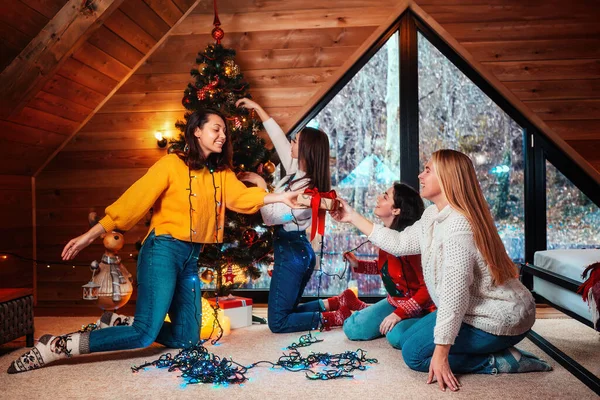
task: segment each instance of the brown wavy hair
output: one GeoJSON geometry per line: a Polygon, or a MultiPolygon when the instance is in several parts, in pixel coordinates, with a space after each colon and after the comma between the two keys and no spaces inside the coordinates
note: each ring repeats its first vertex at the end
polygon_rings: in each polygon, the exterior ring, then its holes
{"type": "Polygon", "coordinates": [[[327,134],[320,130],[315,128],[305,127],[301,132],[300,142],[298,149],[298,161],[302,163],[305,169],[306,177],[310,180],[309,187],[318,189],[319,192],[326,192],[331,190],[331,178],[329,161],[330,155],[329,140],[327,134]]]}

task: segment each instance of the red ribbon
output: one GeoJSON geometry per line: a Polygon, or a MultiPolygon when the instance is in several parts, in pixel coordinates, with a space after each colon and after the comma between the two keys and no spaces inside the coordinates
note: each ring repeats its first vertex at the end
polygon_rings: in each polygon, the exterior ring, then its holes
{"type": "Polygon", "coordinates": [[[311,199],[312,219],[312,225],[310,241],[313,240],[317,232],[321,235],[324,236],[326,214],[324,209],[319,209],[320,204],[322,199],[336,199],[338,194],[333,190],[326,192],[320,192],[316,189],[305,189],[304,194],[312,195],[311,199]],[[316,224],[317,229],[314,228],[316,224]]]}

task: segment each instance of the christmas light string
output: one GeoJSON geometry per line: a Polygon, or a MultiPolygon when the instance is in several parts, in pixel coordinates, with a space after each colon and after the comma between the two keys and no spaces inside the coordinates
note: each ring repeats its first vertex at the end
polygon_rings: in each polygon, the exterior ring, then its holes
{"type": "Polygon", "coordinates": [[[244,382],[248,379],[246,375],[249,370],[262,364],[266,364],[274,368],[281,368],[291,372],[297,372],[304,371],[307,379],[314,380],[328,380],[344,378],[353,378],[352,372],[366,370],[368,364],[378,363],[377,359],[366,357],[366,351],[359,349],[336,354],[322,353],[311,353],[304,358],[295,347],[304,347],[323,340],[316,340],[309,334],[301,337],[299,343],[305,343],[301,346],[295,343],[287,347],[292,349],[288,354],[284,353],[276,362],[260,361],[244,366],[230,359],[222,358],[208,351],[203,345],[204,341],[181,351],[173,357],[170,353],[163,354],[157,360],[140,365],[131,367],[132,372],[136,373],[150,366],[154,366],[158,368],[167,368],[169,372],[177,371],[181,372],[181,376],[190,384],[206,383],[221,384],[239,384],[244,382]],[[316,366],[330,367],[321,371],[313,371],[316,366]]]}

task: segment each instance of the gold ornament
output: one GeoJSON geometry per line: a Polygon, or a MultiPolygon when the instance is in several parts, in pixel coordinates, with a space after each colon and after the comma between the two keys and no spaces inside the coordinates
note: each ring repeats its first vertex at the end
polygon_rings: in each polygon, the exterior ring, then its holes
{"type": "Polygon", "coordinates": [[[212,270],[207,268],[201,275],[200,278],[202,282],[206,284],[210,284],[214,279],[214,274],[212,270]]]}
{"type": "Polygon", "coordinates": [[[238,75],[240,72],[239,66],[237,66],[233,60],[229,59],[228,59],[224,61],[224,74],[229,77],[233,77],[238,75]]]}
{"type": "Polygon", "coordinates": [[[272,174],[274,173],[276,168],[275,164],[270,161],[266,161],[268,162],[264,163],[263,168],[267,173],[272,174]]]}
{"type": "Polygon", "coordinates": [[[209,65],[205,63],[202,63],[198,64],[198,69],[201,74],[202,74],[206,71],[205,70],[208,66],[209,65]]]}

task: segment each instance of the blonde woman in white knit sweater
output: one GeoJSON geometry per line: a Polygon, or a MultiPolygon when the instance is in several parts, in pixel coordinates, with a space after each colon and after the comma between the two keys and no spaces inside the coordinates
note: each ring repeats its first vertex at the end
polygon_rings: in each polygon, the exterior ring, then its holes
{"type": "Polygon", "coordinates": [[[465,154],[452,150],[441,150],[434,153],[419,176],[422,196],[435,204],[426,209],[421,219],[401,232],[375,225],[357,213],[345,202],[332,216],[338,221],[351,223],[368,236],[372,243],[389,253],[398,256],[421,254],[424,279],[429,292],[439,310],[424,317],[405,332],[398,342],[407,365],[412,369],[429,373],[427,383],[437,381],[442,391],[447,386],[453,391],[458,390],[460,385],[453,373],[481,373],[485,374],[548,371],[551,367],[531,354],[512,347],[522,340],[533,325],[535,318],[535,303],[531,294],[519,281],[517,268],[507,255],[478,182],[472,162],[465,154]]]}

